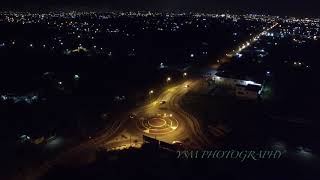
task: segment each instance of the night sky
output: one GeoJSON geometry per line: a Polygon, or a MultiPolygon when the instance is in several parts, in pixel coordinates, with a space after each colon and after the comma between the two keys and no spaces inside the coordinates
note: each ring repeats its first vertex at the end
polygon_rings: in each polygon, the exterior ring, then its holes
{"type": "Polygon", "coordinates": [[[61,10],[71,10],[75,9],[94,10],[140,9],[143,10],[197,10],[215,12],[220,12],[230,10],[230,12],[241,13],[266,13],[276,15],[312,16],[320,16],[320,0],[1,0],[1,7],[4,9],[33,10],[44,10],[48,9],[61,10]]]}

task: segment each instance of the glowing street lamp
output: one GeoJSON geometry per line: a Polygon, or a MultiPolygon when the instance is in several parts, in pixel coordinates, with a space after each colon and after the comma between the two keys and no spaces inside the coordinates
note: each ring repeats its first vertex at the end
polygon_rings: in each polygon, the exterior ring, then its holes
{"type": "Polygon", "coordinates": [[[183,74],[183,77],[186,77],[187,75],[187,73],[185,71],[183,74]]]}
{"type": "Polygon", "coordinates": [[[149,95],[149,99],[152,100],[154,92],[154,90],[150,90],[148,94],[149,95]]]}
{"type": "Polygon", "coordinates": [[[168,77],[167,80],[167,82],[170,82],[171,81],[171,77],[168,77]]]}
{"type": "Polygon", "coordinates": [[[77,74],[75,74],[74,77],[75,80],[79,80],[80,78],[81,77],[77,74]]]}

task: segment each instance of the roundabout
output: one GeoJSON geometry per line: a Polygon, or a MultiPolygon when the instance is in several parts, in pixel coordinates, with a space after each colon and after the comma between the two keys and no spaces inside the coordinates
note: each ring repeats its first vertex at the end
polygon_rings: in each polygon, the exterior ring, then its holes
{"type": "Polygon", "coordinates": [[[158,135],[164,135],[170,133],[174,131],[178,128],[179,124],[178,122],[172,115],[168,116],[164,115],[166,116],[161,117],[163,116],[144,118],[140,118],[137,122],[137,128],[141,131],[147,134],[158,135]]]}
{"type": "Polygon", "coordinates": [[[161,118],[153,118],[147,121],[147,122],[149,126],[149,127],[160,128],[166,125],[167,124],[166,120],[165,120],[161,118]]]}

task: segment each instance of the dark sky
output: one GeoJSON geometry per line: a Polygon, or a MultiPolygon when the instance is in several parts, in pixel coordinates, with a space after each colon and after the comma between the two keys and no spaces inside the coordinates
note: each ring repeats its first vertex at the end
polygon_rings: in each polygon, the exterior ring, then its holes
{"type": "Polygon", "coordinates": [[[312,16],[320,16],[320,0],[1,0],[1,8],[12,9],[12,8],[19,9],[33,10],[42,9],[60,9],[64,10],[81,9],[107,10],[110,9],[142,9],[146,10],[151,9],[162,9],[171,10],[178,9],[185,10],[194,9],[194,10],[220,11],[230,10],[231,12],[242,13],[246,12],[261,13],[266,13],[278,15],[312,16]]]}

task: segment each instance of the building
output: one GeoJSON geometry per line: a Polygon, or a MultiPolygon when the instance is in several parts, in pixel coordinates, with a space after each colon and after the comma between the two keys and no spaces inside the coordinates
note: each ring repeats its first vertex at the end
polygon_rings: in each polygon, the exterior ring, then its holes
{"type": "Polygon", "coordinates": [[[249,77],[244,75],[227,73],[223,71],[219,72],[216,73],[216,74],[212,76],[212,80],[217,84],[219,85],[228,86],[234,88],[236,88],[237,85],[241,85],[245,86],[250,85],[257,85],[261,87],[261,83],[257,82],[257,80],[255,81],[250,78],[249,77]]]}
{"type": "Polygon", "coordinates": [[[236,96],[242,98],[255,100],[258,99],[261,94],[262,88],[262,87],[263,86],[254,84],[242,85],[238,84],[237,86],[236,84],[236,88],[235,92],[236,96]]]}
{"type": "Polygon", "coordinates": [[[255,74],[248,75],[247,71],[242,72],[220,71],[216,73],[216,74],[212,76],[212,79],[216,85],[227,87],[233,91],[232,93],[236,96],[241,98],[254,100],[258,99],[261,93],[262,89],[262,80],[259,80],[258,76],[253,75],[255,74]]]}

